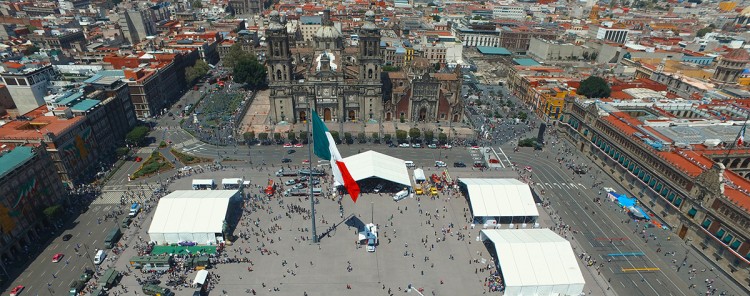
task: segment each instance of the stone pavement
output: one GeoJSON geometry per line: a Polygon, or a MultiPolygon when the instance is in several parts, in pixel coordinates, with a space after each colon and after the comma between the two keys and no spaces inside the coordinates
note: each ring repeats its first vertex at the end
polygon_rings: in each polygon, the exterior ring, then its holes
{"type": "MultiPolygon", "coordinates": [[[[426,295],[481,295],[487,291],[482,282],[490,273],[478,271],[483,265],[472,261],[491,260],[488,249],[480,242],[476,241],[480,229],[468,229],[468,205],[465,198],[442,193],[439,199],[419,198],[394,202],[389,194],[363,194],[355,205],[347,195],[342,201],[344,216],[340,217],[337,201],[323,197],[317,205],[318,234],[323,236],[319,244],[312,244],[309,239],[310,221],[305,214],[287,211],[288,206],[307,210],[311,204],[303,198],[277,197],[257,205],[261,208],[244,215],[236,233],[248,234],[248,240],[241,239],[227,249],[230,258],[247,258],[253,262],[220,264],[211,269],[210,273],[221,276],[212,294],[225,290],[227,295],[243,294],[249,289],[254,289],[260,295],[325,295],[351,295],[355,293],[365,295],[386,295],[389,288],[394,296],[410,284],[423,288],[426,295]],[[380,244],[373,254],[355,245],[357,229],[351,224],[363,224],[372,221],[379,225],[380,244]],[[442,230],[447,228],[454,226],[443,242],[442,230]],[[271,252],[262,254],[258,248],[271,252]],[[267,291],[278,287],[279,292],[267,291]]],[[[277,166],[262,170],[241,168],[204,173],[177,180],[170,185],[170,190],[189,189],[192,178],[213,178],[219,183],[221,178],[243,177],[255,184],[264,184],[277,166]]],[[[136,219],[141,228],[134,226],[127,231],[121,243],[130,245],[114,265],[120,271],[127,271],[128,259],[136,253],[132,247],[139,235],[145,240],[152,213],[144,213],[136,219]]],[[[450,171],[452,175],[498,175],[498,171],[478,172],[463,168],[450,171]]],[[[122,283],[129,291],[128,295],[140,290],[133,275],[123,277],[122,283]]],[[[586,290],[597,290],[595,283],[587,276],[586,290]]],[[[177,289],[177,295],[191,295],[192,288],[177,289]]],[[[552,220],[542,214],[542,228],[552,220]]],[[[191,282],[196,273],[192,271],[185,276],[191,282]]],[[[252,194],[259,192],[258,187],[245,190],[252,194]]],[[[513,171],[502,171],[502,175],[510,175],[513,171]]],[[[137,270],[135,276],[144,277],[137,270]]],[[[116,292],[123,292],[122,288],[115,288],[116,292]]]]}

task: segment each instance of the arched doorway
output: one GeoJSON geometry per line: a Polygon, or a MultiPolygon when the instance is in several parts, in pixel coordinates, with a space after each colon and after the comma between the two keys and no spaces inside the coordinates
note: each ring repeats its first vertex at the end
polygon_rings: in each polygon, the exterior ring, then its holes
{"type": "Polygon", "coordinates": [[[421,108],[419,112],[419,121],[425,121],[426,119],[426,115],[427,111],[426,108],[421,108]]]}
{"type": "Polygon", "coordinates": [[[385,120],[387,121],[391,121],[391,113],[389,112],[386,113],[386,118],[385,120]]]}
{"type": "Polygon", "coordinates": [[[458,122],[459,120],[459,115],[457,114],[456,113],[453,117],[453,122],[458,122]]]}
{"type": "Polygon", "coordinates": [[[303,122],[307,120],[306,117],[306,112],[304,111],[300,111],[299,114],[299,118],[300,122],[303,122]]]}
{"type": "Polygon", "coordinates": [[[329,108],[325,108],[323,112],[324,114],[324,121],[331,121],[331,109],[329,108]]]}
{"type": "Polygon", "coordinates": [[[356,119],[355,112],[354,110],[350,110],[348,113],[349,122],[350,121],[354,121],[356,119]]]}

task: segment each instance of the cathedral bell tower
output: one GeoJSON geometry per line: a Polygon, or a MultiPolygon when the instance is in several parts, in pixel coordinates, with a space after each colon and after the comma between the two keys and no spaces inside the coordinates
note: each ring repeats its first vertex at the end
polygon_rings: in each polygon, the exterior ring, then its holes
{"type": "Polygon", "coordinates": [[[361,81],[367,82],[380,81],[380,74],[382,70],[382,58],[380,52],[380,33],[378,27],[374,24],[375,18],[375,14],[372,10],[365,13],[365,21],[360,30],[359,53],[359,77],[361,81]]]}
{"type": "Polygon", "coordinates": [[[266,65],[269,78],[269,85],[276,85],[288,83],[293,80],[292,73],[292,58],[289,45],[289,36],[285,25],[281,23],[278,11],[272,11],[269,16],[270,22],[267,32],[267,40],[268,44],[267,61],[266,65]]]}

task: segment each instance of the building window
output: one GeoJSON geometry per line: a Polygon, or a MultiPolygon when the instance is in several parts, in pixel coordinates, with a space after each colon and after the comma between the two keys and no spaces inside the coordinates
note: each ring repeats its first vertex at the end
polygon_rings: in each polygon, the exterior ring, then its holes
{"type": "Polygon", "coordinates": [[[694,218],[697,213],[697,209],[695,209],[694,207],[692,208],[688,211],[688,216],[692,218],[694,218]]]}
{"type": "Polygon", "coordinates": [[[720,239],[723,237],[726,232],[723,228],[719,228],[715,234],[714,232],[714,236],[720,239]]]}
{"type": "Polygon", "coordinates": [[[712,221],[708,218],[706,218],[701,225],[704,229],[709,229],[707,228],[711,225],[712,221]]]}
{"type": "Polygon", "coordinates": [[[741,241],[736,239],[736,240],[729,245],[730,247],[731,248],[736,251],[737,250],[738,250],[742,242],[741,241]]]}
{"type": "Polygon", "coordinates": [[[728,244],[733,241],[733,235],[729,234],[727,234],[722,240],[723,243],[728,244]]]}

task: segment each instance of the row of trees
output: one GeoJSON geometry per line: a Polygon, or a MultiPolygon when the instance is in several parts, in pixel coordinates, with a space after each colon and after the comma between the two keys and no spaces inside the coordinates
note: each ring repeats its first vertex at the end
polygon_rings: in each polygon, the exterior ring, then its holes
{"type": "MultiPolygon", "coordinates": [[[[434,142],[435,138],[434,132],[429,130],[424,132],[417,128],[413,128],[408,131],[402,130],[396,130],[395,137],[397,141],[404,142],[411,138],[414,141],[419,141],[424,135],[424,140],[428,143],[434,142]]],[[[242,135],[246,143],[250,143],[257,140],[262,141],[271,140],[271,136],[275,140],[282,140],[283,133],[274,133],[273,136],[265,132],[256,135],[254,132],[247,132],[242,135]]],[[[360,142],[364,142],[368,141],[366,133],[358,133],[355,138],[353,134],[345,131],[343,140],[349,143],[353,142],[355,139],[360,142]]],[[[307,131],[300,132],[298,138],[296,133],[292,131],[288,131],[284,139],[293,142],[307,139],[307,131]]],[[[444,133],[438,133],[438,140],[441,144],[447,142],[447,135],[444,133]]],[[[341,142],[340,134],[336,131],[329,131],[336,142],[341,142]]],[[[379,133],[375,132],[371,134],[370,140],[377,141],[381,140],[379,133]]],[[[384,134],[382,140],[387,141],[392,140],[392,135],[388,134],[384,134]]]]}
{"type": "Polygon", "coordinates": [[[209,65],[205,61],[198,59],[194,65],[186,68],[185,71],[185,79],[188,85],[194,83],[198,79],[206,75],[210,69],[209,65]]]}

